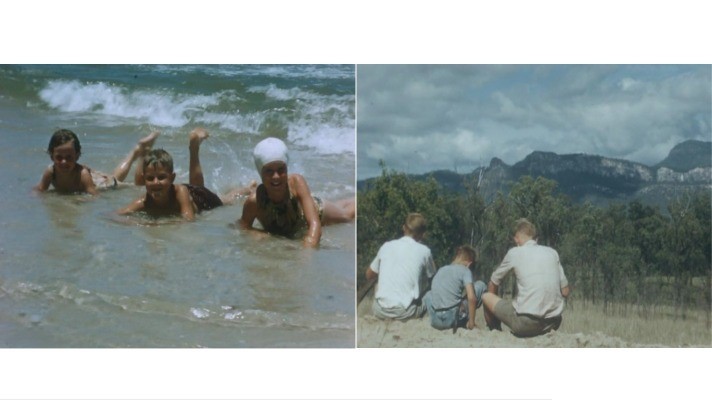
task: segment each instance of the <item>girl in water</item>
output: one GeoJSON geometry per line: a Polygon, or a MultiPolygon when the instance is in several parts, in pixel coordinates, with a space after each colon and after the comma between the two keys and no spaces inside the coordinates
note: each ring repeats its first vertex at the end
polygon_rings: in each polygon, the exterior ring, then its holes
{"type": "MultiPolygon", "coordinates": [[[[75,133],[67,129],[60,129],[53,134],[50,140],[47,151],[53,163],[44,172],[39,183],[34,189],[39,192],[46,192],[51,185],[59,193],[88,193],[92,195],[98,195],[98,189],[114,188],[127,177],[132,163],[150,148],[159,134],[156,131],[141,139],[120,164],[116,167],[111,176],[91,169],[78,163],[81,153],[81,144],[75,133]]],[[[142,175],[138,169],[135,175],[134,184],[139,185],[143,184],[142,175]]]]}
{"type": "Polygon", "coordinates": [[[255,219],[259,221],[266,232],[292,238],[299,232],[306,229],[303,241],[306,247],[317,247],[320,242],[322,225],[349,222],[355,218],[355,199],[349,198],[333,202],[323,200],[312,195],[305,178],[301,174],[288,174],[288,151],[284,142],[276,138],[267,138],[258,143],[253,152],[254,162],[262,182],[250,195],[245,202],[241,217],[237,224],[244,229],[252,230],[255,219]]]}

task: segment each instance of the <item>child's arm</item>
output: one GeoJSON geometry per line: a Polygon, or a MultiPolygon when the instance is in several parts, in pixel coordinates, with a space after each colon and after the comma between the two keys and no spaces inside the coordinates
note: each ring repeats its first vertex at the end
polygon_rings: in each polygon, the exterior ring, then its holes
{"type": "Polygon", "coordinates": [[[44,192],[48,190],[51,183],[53,171],[52,166],[48,166],[43,173],[40,181],[33,189],[38,192],[44,192]]]}
{"type": "Polygon", "coordinates": [[[239,220],[237,221],[240,228],[248,230],[252,228],[254,221],[257,217],[258,207],[256,199],[256,195],[253,193],[248,197],[243,206],[242,214],[239,220]]]}
{"type": "Polygon", "coordinates": [[[82,169],[80,177],[82,186],[83,186],[85,191],[90,194],[95,196],[99,194],[94,183],[92,176],[88,169],[82,169]]]}
{"type": "Polygon", "coordinates": [[[472,283],[469,283],[465,285],[466,287],[466,291],[468,303],[468,312],[469,310],[468,316],[467,329],[472,329],[476,327],[475,323],[476,303],[476,298],[474,290],[474,287],[472,283]]]}
{"type": "Polygon", "coordinates": [[[238,228],[251,232],[249,233],[258,239],[261,239],[269,236],[268,232],[254,228],[253,224],[258,215],[258,209],[255,192],[253,192],[244,203],[241,218],[237,220],[237,226],[238,228]]]}
{"type": "Polygon", "coordinates": [[[180,207],[180,211],[181,215],[185,220],[190,221],[195,221],[195,212],[192,199],[190,195],[189,191],[187,187],[183,185],[175,185],[176,193],[176,199],[180,207]]]}
{"type": "Polygon", "coordinates": [[[141,197],[125,207],[116,211],[117,214],[121,215],[125,215],[137,212],[143,210],[145,206],[144,202],[145,198],[146,197],[141,197]]]}
{"type": "Polygon", "coordinates": [[[297,197],[301,206],[308,226],[308,230],[304,238],[304,246],[314,248],[319,245],[321,234],[321,220],[310,190],[304,177],[298,174],[292,174],[290,177],[290,187],[294,188],[297,197]]]}

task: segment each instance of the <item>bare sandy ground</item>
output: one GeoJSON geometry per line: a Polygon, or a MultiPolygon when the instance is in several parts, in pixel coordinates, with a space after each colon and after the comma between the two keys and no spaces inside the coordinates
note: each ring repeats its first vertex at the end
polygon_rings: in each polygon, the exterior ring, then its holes
{"type": "MultiPolygon", "coordinates": [[[[602,333],[571,333],[553,332],[534,338],[518,338],[514,336],[503,326],[504,331],[490,331],[486,326],[481,308],[477,310],[475,321],[479,328],[471,330],[461,328],[454,332],[450,330],[441,331],[430,327],[428,315],[421,319],[414,319],[403,322],[399,321],[384,321],[373,316],[371,312],[371,304],[372,298],[367,297],[358,305],[357,338],[357,346],[361,348],[466,348],[471,347],[476,348],[491,347],[514,348],[598,348],[642,347],[617,338],[608,336],[602,333]]],[[[567,323],[565,313],[563,324],[567,323]]]]}

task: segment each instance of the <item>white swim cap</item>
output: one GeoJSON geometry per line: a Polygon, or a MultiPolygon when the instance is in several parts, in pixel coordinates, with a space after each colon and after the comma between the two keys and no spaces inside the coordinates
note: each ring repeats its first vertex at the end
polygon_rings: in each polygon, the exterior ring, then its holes
{"type": "Polygon", "coordinates": [[[262,167],[266,164],[276,161],[281,161],[287,164],[288,162],[288,150],[286,144],[281,140],[276,138],[270,137],[259,142],[255,147],[253,153],[254,160],[257,171],[261,174],[262,167]]]}

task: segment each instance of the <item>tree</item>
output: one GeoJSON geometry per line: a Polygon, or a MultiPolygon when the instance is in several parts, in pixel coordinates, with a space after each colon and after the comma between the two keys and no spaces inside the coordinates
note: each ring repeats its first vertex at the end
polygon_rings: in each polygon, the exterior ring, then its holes
{"type": "Polygon", "coordinates": [[[536,225],[538,233],[538,242],[545,245],[556,248],[559,244],[565,230],[569,223],[569,217],[570,201],[563,195],[556,192],[557,182],[541,177],[534,179],[529,176],[523,176],[511,189],[509,197],[514,212],[521,218],[527,218],[536,225]]]}
{"type": "Polygon", "coordinates": [[[449,202],[441,195],[436,181],[431,178],[425,181],[416,181],[401,173],[387,171],[384,166],[381,177],[375,179],[369,189],[358,193],[358,213],[357,228],[358,242],[357,251],[358,273],[358,284],[363,283],[363,272],[384,242],[402,237],[402,227],[408,213],[418,212],[424,215],[428,223],[428,229],[424,242],[431,250],[437,264],[441,265],[450,259],[453,249],[463,241],[458,232],[456,220],[457,210],[453,209],[458,203],[449,202]]]}
{"type": "MultiPolygon", "coordinates": [[[[691,293],[694,289],[693,282],[693,276],[710,276],[710,197],[704,194],[694,196],[688,192],[668,204],[668,211],[670,215],[670,222],[663,232],[662,244],[658,257],[665,266],[665,271],[673,277],[674,299],[675,308],[685,317],[691,293]]],[[[705,297],[710,298],[709,294],[705,292],[705,297]]],[[[708,284],[706,291],[710,290],[708,284]]]]}

